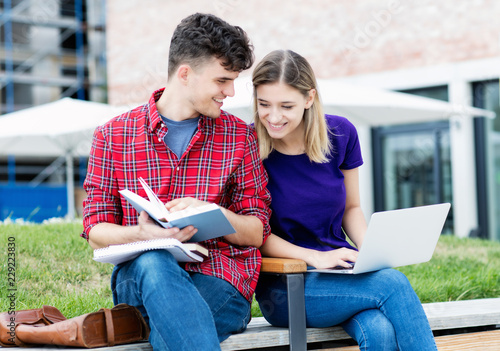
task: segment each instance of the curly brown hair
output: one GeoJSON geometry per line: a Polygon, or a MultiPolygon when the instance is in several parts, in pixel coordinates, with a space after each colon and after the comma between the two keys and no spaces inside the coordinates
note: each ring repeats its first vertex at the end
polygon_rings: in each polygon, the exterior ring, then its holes
{"type": "Polygon", "coordinates": [[[168,73],[170,77],[180,65],[186,63],[195,69],[212,58],[221,59],[223,65],[227,70],[240,72],[251,67],[254,61],[253,47],[246,33],[239,26],[233,26],[219,18],[210,14],[205,14],[197,13],[183,19],[174,32],[171,41],[168,66],[168,73]]]}

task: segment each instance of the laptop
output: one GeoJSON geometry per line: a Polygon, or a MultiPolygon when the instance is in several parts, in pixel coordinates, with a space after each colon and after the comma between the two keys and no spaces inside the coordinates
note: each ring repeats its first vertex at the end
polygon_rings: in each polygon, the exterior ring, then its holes
{"type": "Polygon", "coordinates": [[[348,274],[357,274],[414,264],[426,262],[431,259],[438,241],[451,206],[449,203],[438,204],[395,210],[379,212],[372,214],[362,246],[357,259],[352,268],[337,267],[328,269],[312,269],[307,272],[318,272],[348,274]]]}

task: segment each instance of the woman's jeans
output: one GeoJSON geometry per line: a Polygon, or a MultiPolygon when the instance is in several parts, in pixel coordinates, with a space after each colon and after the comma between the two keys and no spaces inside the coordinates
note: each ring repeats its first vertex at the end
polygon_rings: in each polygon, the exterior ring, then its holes
{"type": "MultiPolygon", "coordinates": [[[[399,350],[416,350],[420,351],[437,350],[432,332],[421,304],[405,275],[393,269],[386,269],[380,271],[356,275],[317,273],[310,272],[305,274],[305,291],[306,323],[308,327],[327,327],[340,324],[358,343],[361,350],[399,350]]],[[[256,294],[263,316],[274,326],[288,326],[287,293],[283,277],[272,275],[261,275],[256,294]]]]}
{"type": "Polygon", "coordinates": [[[168,251],[162,250],[157,250],[144,253],[135,259],[115,267],[111,280],[114,304],[123,303],[138,307],[151,329],[149,340],[155,351],[166,350],[220,350],[219,344],[233,333],[241,332],[245,330],[250,318],[251,311],[250,304],[236,288],[224,280],[218,278],[197,273],[190,273],[181,268],[178,263],[168,251]]]}

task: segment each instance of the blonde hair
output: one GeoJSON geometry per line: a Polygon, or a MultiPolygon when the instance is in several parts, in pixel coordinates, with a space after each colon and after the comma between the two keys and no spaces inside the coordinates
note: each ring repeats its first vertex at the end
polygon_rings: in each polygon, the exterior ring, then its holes
{"type": "Polygon", "coordinates": [[[263,159],[267,158],[274,148],[273,140],[269,135],[265,127],[259,119],[257,108],[257,99],[256,90],[258,86],[280,82],[284,83],[296,89],[307,98],[311,89],[316,90],[313,103],[309,109],[305,109],[303,118],[305,130],[304,136],[305,144],[305,151],[311,161],[321,163],[328,161],[328,156],[331,151],[331,143],[328,134],[328,129],[320,100],[316,79],[313,70],[305,58],[290,50],[276,50],[266,55],[254,70],[252,78],[254,90],[254,123],[258,138],[261,158],[263,159]]]}

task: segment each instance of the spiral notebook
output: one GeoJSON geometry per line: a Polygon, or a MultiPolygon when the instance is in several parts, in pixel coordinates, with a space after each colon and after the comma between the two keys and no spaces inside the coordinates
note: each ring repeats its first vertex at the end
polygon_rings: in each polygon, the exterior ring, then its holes
{"type": "Polygon", "coordinates": [[[167,250],[173,255],[178,262],[202,262],[208,255],[208,250],[204,247],[195,243],[182,243],[176,239],[172,238],[163,238],[159,239],[156,239],[116,245],[111,245],[104,248],[94,250],[94,255],[93,259],[96,261],[106,263],[111,263],[115,265],[134,259],[144,252],[152,250],[167,250]]]}

